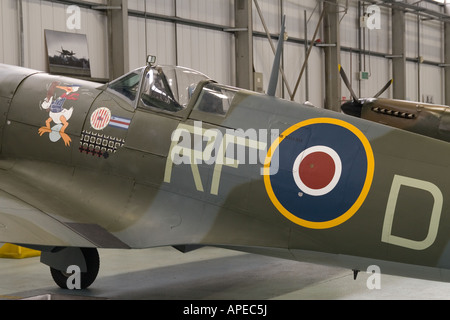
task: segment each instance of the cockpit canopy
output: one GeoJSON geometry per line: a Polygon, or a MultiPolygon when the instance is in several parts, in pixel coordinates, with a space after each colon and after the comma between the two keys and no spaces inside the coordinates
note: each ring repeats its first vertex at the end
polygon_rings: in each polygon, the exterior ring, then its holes
{"type": "Polygon", "coordinates": [[[143,107],[156,108],[171,112],[177,112],[185,109],[197,85],[201,82],[209,79],[207,76],[197,71],[186,68],[176,66],[157,66],[155,67],[143,67],[135,70],[115,80],[108,85],[109,90],[127,100],[135,107],[141,104],[143,107]]]}

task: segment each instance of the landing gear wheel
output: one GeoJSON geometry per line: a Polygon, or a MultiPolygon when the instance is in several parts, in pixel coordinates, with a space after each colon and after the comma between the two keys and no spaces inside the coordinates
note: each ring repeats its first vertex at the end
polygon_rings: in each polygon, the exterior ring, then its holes
{"type": "MultiPolygon", "coordinates": [[[[95,280],[98,274],[100,265],[100,261],[97,249],[93,248],[81,248],[87,267],[87,272],[80,272],[80,289],[84,289],[90,286],[95,280]]],[[[67,274],[66,272],[55,269],[50,267],[51,274],[56,284],[60,287],[64,289],[68,289],[67,281],[72,274],[67,274]]]]}

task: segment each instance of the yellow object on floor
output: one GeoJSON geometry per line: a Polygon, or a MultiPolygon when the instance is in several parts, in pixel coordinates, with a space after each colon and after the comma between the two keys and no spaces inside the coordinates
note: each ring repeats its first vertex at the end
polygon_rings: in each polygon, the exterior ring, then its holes
{"type": "Polygon", "coordinates": [[[38,256],[40,255],[40,251],[30,249],[11,244],[4,244],[4,245],[0,247],[0,258],[6,258],[19,259],[38,256]]]}

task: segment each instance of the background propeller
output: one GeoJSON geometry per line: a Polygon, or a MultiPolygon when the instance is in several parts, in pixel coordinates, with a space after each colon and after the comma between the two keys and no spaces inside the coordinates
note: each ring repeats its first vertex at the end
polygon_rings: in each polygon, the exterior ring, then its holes
{"type": "Polygon", "coordinates": [[[385,85],[373,98],[377,98],[388,89],[393,82],[393,79],[390,79],[385,85]]]}
{"type": "MultiPolygon", "coordinates": [[[[339,67],[339,71],[342,79],[344,83],[350,92],[353,99],[352,101],[345,102],[341,107],[342,111],[346,114],[351,115],[357,117],[361,117],[362,106],[365,100],[366,99],[361,99],[356,95],[351,86],[347,76],[344,70],[340,64],[339,67]]],[[[377,98],[387,90],[393,82],[393,78],[384,85],[382,89],[373,96],[373,98],[377,98]]]]}

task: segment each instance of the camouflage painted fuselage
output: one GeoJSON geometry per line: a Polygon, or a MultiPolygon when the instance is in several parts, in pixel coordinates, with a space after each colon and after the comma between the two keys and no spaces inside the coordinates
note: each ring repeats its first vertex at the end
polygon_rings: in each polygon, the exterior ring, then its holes
{"type": "Polygon", "coordinates": [[[449,238],[450,220],[447,192],[450,188],[449,170],[450,148],[447,142],[334,112],[302,105],[242,90],[237,91],[226,114],[203,112],[197,107],[202,97],[200,85],[186,109],[178,113],[161,112],[135,107],[98,84],[0,65],[0,136],[1,140],[0,183],[0,241],[35,246],[127,248],[142,248],[173,245],[212,245],[286,258],[343,266],[364,271],[371,263],[380,266],[382,272],[442,280],[449,280],[450,256],[449,238]]]}

